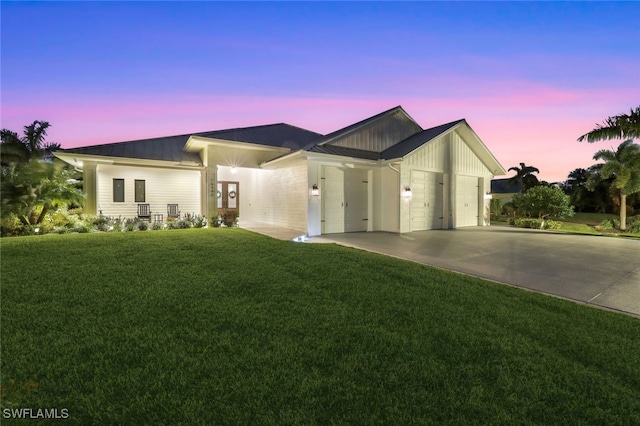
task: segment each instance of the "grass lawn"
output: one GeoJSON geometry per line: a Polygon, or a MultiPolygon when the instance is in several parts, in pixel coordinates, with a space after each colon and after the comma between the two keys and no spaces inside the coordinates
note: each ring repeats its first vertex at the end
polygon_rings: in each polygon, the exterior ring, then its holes
{"type": "Polygon", "coordinates": [[[370,253],[326,244],[305,244],[274,240],[239,229],[196,229],[115,234],[52,235],[1,240],[1,354],[2,408],[67,408],[70,424],[605,424],[640,424],[640,323],[638,319],[370,253]]]}

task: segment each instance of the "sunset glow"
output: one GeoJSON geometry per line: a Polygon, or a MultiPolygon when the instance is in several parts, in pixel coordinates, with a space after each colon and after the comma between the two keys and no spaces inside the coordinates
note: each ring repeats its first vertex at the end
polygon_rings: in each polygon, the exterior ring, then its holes
{"type": "Polygon", "coordinates": [[[579,143],[575,140],[609,116],[626,112],[640,104],[640,27],[625,24],[625,18],[640,14],[640,3],[563,2],[469,3],[461,2],[355,3],[79,2],[2,2],[2,127],[17,131],[37,119],[51,122],[48,141],[61,143],[63,148],[282,122],[326,134],[400,104],[424,128],[465,118],[506,169],[521,162],[539,167],[541,180],[562,181],[572,169],[593,165],[592,155],[599,149],[609,148],[617,142],[579,143]]]}

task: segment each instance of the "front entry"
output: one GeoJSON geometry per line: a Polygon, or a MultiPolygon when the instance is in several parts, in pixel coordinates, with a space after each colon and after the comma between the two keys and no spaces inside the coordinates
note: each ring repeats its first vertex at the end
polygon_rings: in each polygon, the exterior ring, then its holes
{"type": "Polygon", "coordinates": [[[239,182],[223,181],[219,181],[217,184],[217,203],[218,215],[224,218],[228,222],[233,222],[239,215],[239,182]]]}

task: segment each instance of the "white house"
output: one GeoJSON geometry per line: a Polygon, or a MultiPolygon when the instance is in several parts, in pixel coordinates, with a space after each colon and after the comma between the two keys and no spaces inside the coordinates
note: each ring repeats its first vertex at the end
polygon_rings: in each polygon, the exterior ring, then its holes
{"type": "Polygon", "coordinates": [[[232,211],[245,221],[258,222],[295,229],[310,236],[323,234],[362,231],[385,231],[401,233],[422,230],[488,225],[488,196],[492,177],[507,172],[464,119],[424,130],[399,106],[324,136],[285,123],[74,148],[55,152],[57,157],[83,171],[87,213],[127,217],[136,217],[139,204],[149,204],[156,220],[166,218],[167,204],[178,204],[182,213],[200,214],[209,218],[232,211]]]}

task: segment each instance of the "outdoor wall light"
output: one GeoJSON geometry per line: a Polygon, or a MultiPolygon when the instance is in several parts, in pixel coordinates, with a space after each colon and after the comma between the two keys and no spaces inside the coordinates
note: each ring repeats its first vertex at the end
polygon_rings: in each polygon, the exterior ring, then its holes
{"type": "Polygon", "coordinates": [[[405,198],[410,198],[412,195],[412,191],[410,187],[405,187],[403,194],[405,198]]]}
{"type": "Polygon", "coordinates": [[[237,168],[234,166],[232,166],[231,169],[231,173],[233,174],[237,173],[237,168]]]}
{"type": "Polygon", "coordinates": [[[318,185],[314,183],[312,187],[311,192],[312,196],[319,196],[319,190],[318,185]]]}
{"type": "Polygon", "coordinates": [[[489,200],[493,198],[491,193],[487,192],[484,196],[485,201],[486,200],[489,200]]]}

